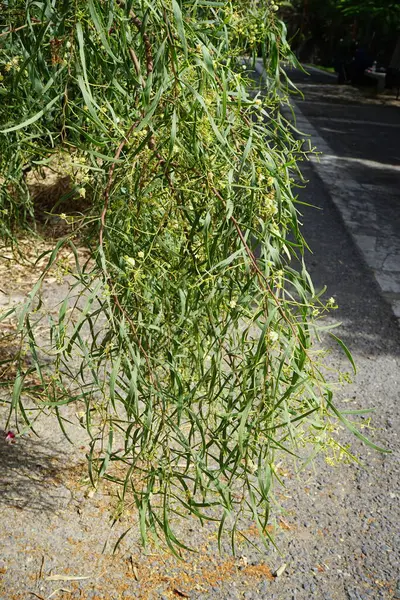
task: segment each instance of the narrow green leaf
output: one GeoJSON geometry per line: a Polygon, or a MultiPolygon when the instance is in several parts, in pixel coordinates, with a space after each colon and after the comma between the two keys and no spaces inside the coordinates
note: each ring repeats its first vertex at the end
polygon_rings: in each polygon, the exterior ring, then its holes
{"type": "Polygon", "coordinates": [[[332,333],[330,333],[330,335],[339,345],[343,350],[352,366],[353,370],[355,374],[357,373],[356,366],[352,356],[349,350],[342,340],[340,339],[332,333]]]}
{"type": "Polygon", "coordinates": [[[184,53],[186,59],[188,56],[188,50],[187,45],[184,25],[183,20],[181,9],[177,1],[178,0],[172,0],[172,4],[174,16],[177,28],[177,31],[183,47],[184,53]]]}
{"type": "Polygon", "coordinates": [[[21,123],[5,129],[0,131],[3,134],[19,130],[24,128],[36,122],[47,112],[54,106],[56,102],[61,101],[61,96],[58,95],[51,100],[47,105],[33,116],[21,123]]]}
{"type": "Polygon", "coordinates": [[[117,57],[113,52],[109,44],[104,28],[101,23],[99,16],[96,10],[95,5],[93,0],[88,0],[88,4],[90,13],[97,32],[106,51],[115,63],[122,63],[122,59],[117,57]]]}

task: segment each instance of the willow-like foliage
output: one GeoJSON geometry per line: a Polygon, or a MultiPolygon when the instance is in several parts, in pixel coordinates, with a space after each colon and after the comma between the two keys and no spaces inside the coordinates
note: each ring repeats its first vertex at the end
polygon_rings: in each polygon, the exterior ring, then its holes
{"type": "Polygon", "coordinates": [[[28,301],[17,310],[21,345],[30,352],[31,368],[21,359],[9,410],[29,422],[23,398],[34,398],[37,408],[54,406],[63,427],[62,407],[72,403],[84,407],[83,423],[91,437],[90,470],[94,483],[100,475],[122,484],[122,497],[128,494],[136,501],[143,542],[150,536],[163,537],[175,552],[183,544],[172,531],[175,513],[220,521],[219,537],[227,524],[233,533],[242,513],[250,512],[261,534],[268,538],[269,491],[276,474],[276,454],[297,453],[297,443],[310,439],[318,450],[337,415],[352,427],[334,408],[313,341],[316,317],[326,310],[314,290],[303,260],[304,243],[298,224],[299,209],[293,189],[302,148],[278,108],[287,101],[288,84],[281,61],[293,61],[284,24],[276,18],[276,5],[264,0],[59,0],[8,0],[1,15],[0,60],[1,234],[15,240],[16,223],[33,227],[35,217],[28,176],[46,168],[70,175],[71,185],[62,205],[86,204],[74,217],[66,211],[61,218],[74,223],[74,231],[58,241],[28,301]],[[76,268],[70,274],[71,290],[50,322],[48,349],[37,331],[37,301],[43,279],[65,245],[77,254],[76,268]],[[243,56],[252,57],[262,55],[266,76],[264,95],[251,94],[243,56]],[[76,248],[77,231],[89,248],[90,260],[80,265],[76,248]],[[29,384],[32,371],[40,378],[40,385],[29,384]]]}

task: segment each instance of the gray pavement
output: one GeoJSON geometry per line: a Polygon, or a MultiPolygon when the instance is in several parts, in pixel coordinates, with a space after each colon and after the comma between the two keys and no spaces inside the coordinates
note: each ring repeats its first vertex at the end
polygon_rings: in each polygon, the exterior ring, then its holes
{"type": "Polygon", "coordinates": [[[313,70],[306,74],[298,70],[291,70],[289,75],[304,96],[297,99],[294,105],[297,128],[309,138],[320,154],[310,158],[314,168],[327,188],[332,200],[339,211],[346,227],[378,284],[383,296],[390,305],[396,317],[400,320],[400,106],[385,104],[383,100],[359,93],[351,88],[337,85],[333,76],[313,70]]]}

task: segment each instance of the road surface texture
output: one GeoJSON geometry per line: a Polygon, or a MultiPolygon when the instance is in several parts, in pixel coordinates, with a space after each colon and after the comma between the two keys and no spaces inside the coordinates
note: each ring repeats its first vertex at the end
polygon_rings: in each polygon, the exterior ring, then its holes
{"type": "MultiPolygon", "coordinates": [[[[177,524],[179,536],[199,551],[181,562],[153,546],[144,552],[137,542],[137,517],[132,506],[112,530],[110,517],[118,508],[113,489],[105,483],[95,492],[89,488],[85,469],[86,437],[73,410],[69,432],[77,444],[70,448],[50,415],[36,425],[41,438],[25,435],[12,444],[5,443],[5,431],[0,438],[0,599],[11,600],[45,599],[118,600],[190,598],[196,600],[390,600],[400,597],[399,580],[399,422],[400,338],[397,320],[392,311],[392,295],[384,299],[376,274],[397,272],[388,266],[396,243],[395,227],[399,217],[396,208],[396,144],[397,128],[369,123],[398,123],[395,111],[381,107],[338,101],[331,80],[315,75],[308,79],[296,72],[292,74],[307,95],[301,106],[315,128],[330,144],[337,169],[343,164],[343,179],[332,182],[312,162],[304,167],[309,183],[300,193],[302,199],[318,208],[303,208],[304,233],[314,253],[307,257],[316,287],[328,286],[327,297],[334,296],[340,307],[333,316],[342,323],[336,331],[350,348],[358,367],[353,382],[338,390],[336,403],[347,408],[375,407],[371,422],[365,417],[363,430],[376,442],[392,450],[392,454],[378,454],[340,430],[343,443],[351,442],[354,454],[362,460],[362,467],[354,463],[330,466],[320,454],[312,466],[296,474],[293,464],[281,468],[286,487],[276,489],[275,499],[282,509],[274,508],[272,525],[279,551],[272,548],[258,552],[244,543],[232,558],[227,544],[222,557],[218,555],[215,527],[200,528],[197,521],[177,524]],[[341,215],[335,193],[352,203],[364,201],[352,187],[354,182],[368,193],[368,210],[351,208],[355,224],[364,232],[366,249],[375,255],[369,238],[387,240],[387,268],[373,270],[346,219],[341,215]],[[118,537],[132,525],[132,530],[126,535],[114,557],[111,551],[118,537]],[[363,125],[352,123],[361,118],[363,125]]],[[[20,265],[10,259],[0,275],[1,301],[4,307],[24,295],[35,273],[21,272],[20,265]]],[[[64,289],[54,278],[44,286],[43,301],[56,303],[64,289]]],[[[332,345],[329,361],[332,368],[350,369],[341,349],[332,345]]],[[[256,542],[256,532],[249,522],[245,534],[256,542]]],[[[6,406],[0,414],[4,424],[6,406]]]]}
{"type": "Polygon", "coordinates": [[[372,270],[385,298],[391,305],[396,316],[400,318],[400,102],[395,102],[393,97],[355,93],[351,96],[352,88],[335,85],[335,77],[312,69],[307,75],[298,70],[289,72],[289,76],[304,94],[304,98],[296,101],[297,127],[310,135],[314,145],[323,153],[319,160],[314,160],[314,167],[328,187],[332,198],[341,213],[346,226],[367,264],[372,270]]]}

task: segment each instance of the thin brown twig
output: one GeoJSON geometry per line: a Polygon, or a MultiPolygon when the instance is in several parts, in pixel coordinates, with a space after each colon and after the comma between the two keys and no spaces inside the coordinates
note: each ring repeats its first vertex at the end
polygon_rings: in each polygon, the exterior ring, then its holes
{"type": "Polygon", "coordinates": [[[274,293],[269,283],[267,278],[258,266],[256,258],[253,252],[249,247],[237,221],[232,215],[230,218],[236,229],[239,237],[244,247],[246,252],[249,257],[258,276],[264,281],[268,291],[274,300],[279,312],[283,318],[288,324],[294,335],[297,341],[299,341],[297,334],[293,325],[283,310],[281,306],[280,302],[278,298],[274,293]]]}
{"type": "MultiPolygon", "coordinates": [[[[105,199],[101,216],[101,220],[99,236],[99,242],[100,248],[103,248],[103,241],[106,218],[110,197],[110,195],[116,163],[120,156],[124,147],[129,139],[131,135],[140,123],[140,119],[133,123],[118,147],[114,157],[114,161],[110,168],[108,180],[104,195],[105,199]]],[[[136,338],[140,350],[144,356],[153,385],[158,389],[158,383],[153,373],[150,359],[140,340],[136,327],[131,318],[120,302],[118,296],[114,292],[113,297],[115,304],[126,319],[129,324],[136,338]]],[[[131,9],[130,14],[133,22],[141,34],[145,48],[146,64],[146,70],[148,78],[153,71],[153,58],[151,45],[149,36],[143,29],[143,23],[131,9]]],[[[156,149],[156,145],[154,135],[151,135],[148,142],[148,146],[150,150],[154,150],[160,164],[165,165],[166,161],[156,149]]],[[[133,48],[129,48],[129,52],[137,74],[141,79],[140,63],[133,48]]],[[[168,174],[166,175],[172,188],[172,183],[168,174]]]]}
{"type": "MultiPolygon", "coordinates": [[[[153,60],[151,46],[149,37],[145,31],[143,31],[143,23],[131,9],[130,15],[135,25],[141,34],[145,46],[146,64],[147,75],[149,76],[153,69],[153,60]]],[[[101,215],[101,222],[99,236],[99,242],[101,249],[103,246],[103,237],[105,225],[105,221],[108,208],[110,195],[116,163],[115,161],[110,168],[108,182],[105,191],[105,199],[103,209],[101,215]]],[[[116,161],[119,157],[131,134],[141,121],[137,120],[130,128],[121,142],[115,154],[114,159],[116,161]]],[[[133,49],[129,48],[130,55],[136,71],[140,78],[140,65],[136,55],[133,49]]],[[[150,150],[156,146],[152,135],[148,143],[150,150]]],[[[120,1],[121,6],[125,4],[120,1]]]]}
{"type": "Polygon", "coordinates": [[[153,59],[152,50],[149,36],[143,29],[143,23],[134,12],[132,9],[130,12],[130,16],[134,24],[140,33],[142,37],[145,46],[146,66],[147,74],[150,75],[153,71],[154,64],[153,59]]]}
{"type": "Polygon", "coordinates": [[[29,591],[28,593],[34,596],[40,600],[47,600],[44,597],[32,591],[29,591]]]}
{"type": "MultiPolygon", "coordinates": [[[[130,16],[133,22],[141,34],[145,48],[146,62],[146,70],[148,76],[153,72],[153,57],[149,35],[143,30],[143,23],[131,9],[130,16]]],[[[99,242],[101,249],[103,246],[103,240],[106,216],[108,208],[116,161],[110,167],[108,182],[105,191],[105,199],[101,216],[101,220],[99,236],[99,242]]],[[[114,156],[114,160],[117,161],[131,134],[141,121],[137,120],[130,128],[121,142],[114,156]]],[[[140,76],[140,65],[136,55],[133,49],[129,48],[131,58],[138,76],[140,76]]],[[[154,150],[155,146],[154,136],[151,134],[148,145],[151,150],[154,150]]],[[[160,161],[163,159],[157,155],[160,161]]],[[[119,3],[123,5],[125,3],[121,2],[119,3]]]]}
{"type": "Polygon", "coordinates": [[[44,24],[43,22],[39,21],[32,21],[31,23],[27,24],[25,24],[16,28],[11,28],[2,33],[0,33],[0,37],[2,37],[16,32],[24,29],[31,25],[39,25],[44,24]]]}
{"type": "MultiPolygon", "coordinates": [[[[154,66],[153,54],[150,39],[143,27],[143,23],[134,12],[135,11],[131,10],[130,15],[131,19],[141,35],[144,45],[145,49],[146,65],[146,72],[148,78],[152,74],[154,66]]],[[[140,69],[139,62],[134,51],[131,47],[129,51],[136,70],[138,72],[138,76],[140,76],[140,69]]],[[[154,150],[156,146],[154,135],[152,134],[148,142],[148,146],[150,150],[154,150]]],[[[162,165],[163,161],[162,156],[160,160],[160,156],[157,152],[156,155],[162,165]]],[[[147,128],[151,131],[149,127],[147,128]]]]}
{"type": "MultiPolygon", "coordinates": [[[[120,303],[118,296],[114,292],[113,298],[116,305],[120,311],[125,317],[137,339],[138,346],[145,358],[148,368],[150,377],[155,387],[159,387],[153,374],[150,359],[141,342],[135,325],[129,315],[120,303]]],[[[105,192],[105,200],[101,216],[101,222],[99,236],[99,242],[101,249],[103,246],[103,238],[106,216],[108,208],[111,190],[116,163],[114,162],[110,168],[108,180],[105,192]]],[[[118,147],[114,157],[116,162],[119,158],[123,149],[133,132],[137,127],[141,121],[140,119],[133,123],[118,147]]],[[[148,76],[152,71],[153,67],[153,63],[149,39],[146,33],[141,33],[145,44],[147,71],[148,76]]],[[[140,78],[140,65],[136,55],[133,49],[129,48],[130,55],[138,75],[140,78]]],[[[137,28],[140,30],[142,29],[142,23],[131,10],[131,16],[137,28]]],[[[152,135],[148,144],[150,148],[156,146],[152,135]]]]}
{"type": "MultiPolygon", "coordinates": [[[[149,36],[143,29],[143,23],[131,9],[130,14],[132,20],[142,37],[145,48],[146,64],[146,69],[148,78],[153,71],[154,65],[152,49],[149,36]]],[[[160,153],[156,149],[156,144],[154,135],[152,134],[149,139],[148,144],[149,149],[155,151],[155,155],[158,160],[160,165],[164,166],[167,163],[160,153]]],[[[129,52],[136,71],[139,77],[141,77],[140,64],[135,52],[132,48],[129,48],[129,52]]],[[[172,187],[172,183],[169,174],[166,173],[166,176],[171,187],[172,187]]]]}
{"type": "Polygon", "coordinates": [[[139,124],[141,120],[137,120],[136,122],[132,124],[130,128],[121,142],[114,156],[114,161],[110,168],[108,182],[104,193],[105,199],[101,216],[101,222],[99,236],[99,242],[101,249],[103,246],[103,237],[105,225],[106,216],[109,204],[110,194],[116,162],[118,160],[123,149],[130,137],[133,132],[139,124]]]}
{"type": "MultiPolygon", "coordinates": [[[[170,32],[169,21],[166,11],[165,6],[163,9],[163,13],[164,23],[166,24],[167,32],[167,36],[170,42],[172,48],[173,46],[174,48],[174,42],[170,32]]],[[[175,90],[176,92],[176,87],[178,79],[178,77],[175,66],[172,54],[172,51],[170,51],[171,67],[174,74],[175,90]]]]}
{"type": "Polygon", "coordinates": [[[141,75],[140,64],[135,52],[134,51],[132,47],[129,47],[129,51],[132,61],[134,64],[136,72],[139,78],[141,78],[141,75]]]}
{"type": "MultiPolygon", "coordinates": [[[[292,323],[288,318],[282,308],[278,297],[274,293],[266,277],[259,268],[254,254],[249,247],[245,239],[237,221],[232,215],[230,219],[234,225],[249,257],[259,277],[265,282],[267,289],[273,298],[279,312],[282,317],[288,324],[296,340],[310,361],[313,374],[315,373],[314,364],[310,358],[306,348],[300,339],[292,323]]],[[[322,395],[321,385],[319,380],[317,380],[318,388],[322,395]]]]}
{"type": "MultiPolygon", "coordinates": [[[[134,24],[141,34],[145,48],[146,64],[147,77],[153,72],[153,55],[149,36],[143,29],[143,23],[131,9],[130,16],[134,24]]],[[[101,222],[99,236],[99,242],[101,249],[103,246],[103,242],[105,223],[109,202],[116,162],[110,166],[108,181],[105,191],[105,199],[101,216],[101,222]]],[[[124,138],[121,142],[115,154],[114,158],[115,162],[119,157],[131,134],[141,121],[137,120],[130,128],[124,138]]],[[[140,78],[140,65],[137,57],[133,49],[129,48],[130,55],[136,71],[140,78]]],[[[154,150],[156,145],[154,135],[151,135],[148,144],[149,149],[154,150]]],[[[156,156],[161,164],[165,164],[165,161],[160,154],[156,152],[156,156]]],[[[119,3],[123,5],[124,2],[119,3]]]]}

